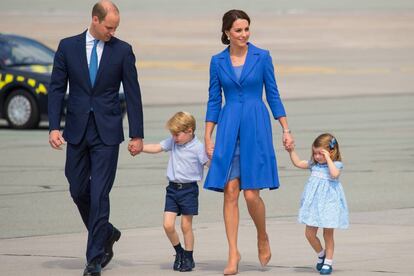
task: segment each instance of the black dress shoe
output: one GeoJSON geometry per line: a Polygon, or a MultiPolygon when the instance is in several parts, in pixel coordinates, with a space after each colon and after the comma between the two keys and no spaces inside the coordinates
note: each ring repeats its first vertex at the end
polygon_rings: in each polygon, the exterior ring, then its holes
{"type": "Polygon", "coordinates": [[[187,272],[192,271],[195,266],[195,263],[193,259],[188,256],[187,257],[184,253],[180,269],[180,272],[187,272]]]}
{"type": "Polygon", "coordinates": [[[113,244],[120,239],[121,235],[121,232],[117,229],[114,226],[113,228],[113,232],[111,236],[107,241],[104,249],[105,251],[105,253],[102,259],[101,265],[103,269],[112,259],[114,254],[113,251],[113,244]]]}
{"type": "Polygon", "coordinates": [[[101,276],[101,264],[94,262],[92,262],[87,264],[83,274],[83,276],[101,276]]]}
{"type": "Polygon", "coordinates": [[[176,271],[180,271],[183,257],[183,252],[177,252],[175,258],[175,260],[173,266],[173,270],[176,271]]]}

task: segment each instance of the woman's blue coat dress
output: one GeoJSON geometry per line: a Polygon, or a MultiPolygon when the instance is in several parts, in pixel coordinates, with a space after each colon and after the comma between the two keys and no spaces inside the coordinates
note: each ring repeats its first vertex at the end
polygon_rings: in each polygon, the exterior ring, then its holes
{"type": "Polygon", "coordinates": [[[274,118],[277,119],[286,115],[284,107],[279,95],[274,73],[274,69],[269,51],[258,48],[249,42],[248,50],[242,73],[238,82],[233,69],[230,57],[229,47],[220,53],[212,57],[210,67],[210,74],[209,97],[206,116],[206,122],[213,122],[217,124],[215,147],[210,168],[203,188],[222,192],[228,180],[228,176],[237,141],[240,140],[240,189],[261,189],[265,188],[274,189],[279,187],[277,164],[273,146],[271,122],[268,111],[262,99],[263,87],[265,88],[267,101],[271,109],[274,118]],[[225,105],[222,107],[222,91],[225,98],[225,105]]]}

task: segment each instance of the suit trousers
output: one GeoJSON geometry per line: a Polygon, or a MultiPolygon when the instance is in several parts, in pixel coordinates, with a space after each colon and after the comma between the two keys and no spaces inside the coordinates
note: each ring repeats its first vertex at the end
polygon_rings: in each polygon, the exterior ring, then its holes
{"type": "Polygon", "coordinates": [[[71,196],[77,206],[83,221],[88,231],[88,240],[86,254],[87,262],[96,261],[100,261],[104,253],[104,247],[106,242],[113,232],[113,227],[109,222],[110,205],[109,194],[113,185],[116,173],[119,150],[119,144],[115,145],[105,145],[100,138],[95,121],[93,112],[90,112],[88,123],[84,136],[79,144],[72,144],[68,143],[65,170],[65,174],[69,183],[71,196]]]}

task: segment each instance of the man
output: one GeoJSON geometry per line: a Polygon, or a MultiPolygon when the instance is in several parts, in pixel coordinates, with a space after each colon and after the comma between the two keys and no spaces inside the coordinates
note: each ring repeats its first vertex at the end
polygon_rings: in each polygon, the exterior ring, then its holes
{"type": "Polygon", "coordinates": [[[122,124],[122,115],[118,92],[122,81],[126,99],[130,139],[128,149],[133,156],[141,152],[143,145],[143,119],[141,97],[135,64],[135,57],[130,45],[113,36],[120,22],[119,9],[111,1],[101,1],[94,5],[92,12],[92,19],[89,29],[79,35],[63,39],[60,43],[55,56],[49,94],[49,123],[50,127],[49,142],[53,149],[62,149],[62,145],[67,142],[65,173],[70,185],[70,193],[79,210],[83,221],[88,231],[87,254],[87,264],[83,275],[100,276],[102,268],[106,266],[113,257],[113,244],[121,237],[121,232],[109,223],[109,194],[115,178],[120,143],[124,140],[122,124]],[[62,135],[59,129],[63,104],[68,82],[69,86],[65,127],[62,135]]]}

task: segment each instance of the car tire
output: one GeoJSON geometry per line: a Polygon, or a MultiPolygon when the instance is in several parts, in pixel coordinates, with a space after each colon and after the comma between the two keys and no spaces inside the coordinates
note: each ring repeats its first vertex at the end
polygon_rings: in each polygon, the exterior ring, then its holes
{"type": "Polygon", "coordinates": [[[5,117],[8,122],[10,127],[16,129],[25,129],[36,128],[39,124],[40,118],[40,114],[38,105],[35,98],[32,94],[25,90],[13,90],[7,98],[5,104],[5,117]]]}

